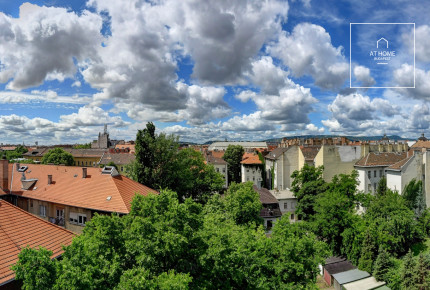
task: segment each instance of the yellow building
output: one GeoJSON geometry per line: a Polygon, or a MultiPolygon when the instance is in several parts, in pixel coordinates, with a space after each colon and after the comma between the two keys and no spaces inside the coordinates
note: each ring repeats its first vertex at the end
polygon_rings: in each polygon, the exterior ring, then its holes
{"type": "MultiPolygon", "coordinates": [[[[65,148],[61,148],[73,156],[75,162],[74,166],[89,167],[97,167],[99,164],[101,159],[108,149],[81,149],[65,148]]],[[[23,157],[32,160],[36,163],[40,163],[43,157],[49,150],[54,149],[54,147],[47,147],[45,148],[41,148],[30,151],[24,154],[23,157]]]]}

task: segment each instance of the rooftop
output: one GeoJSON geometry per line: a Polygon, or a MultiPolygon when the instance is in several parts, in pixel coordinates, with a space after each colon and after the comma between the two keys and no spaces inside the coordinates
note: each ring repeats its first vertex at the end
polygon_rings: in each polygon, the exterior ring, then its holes
{"type": "Polygon", "coordinates": [[[393,170],[400,171],[405,164],[415,156],[413,155],[410,156],[398,162],[393,164],[386,169],[390,170],[393,170]]]}
{"type": "Polygon", "coordinates": [[[278,200],[287,199],[295,199],[294,193],[290,190],[288,189],[278,190],[274,189],[276,190],[270,190],[271,194],[278,200]]]}
{"type": "Polygon", "coordinates": [[[333,278],[341,285],[351,282],[363,279],[371,276],[368,272],[357,269],[352,269],[354,270],[351,270],[335,274],[333,274],[333,278]]]}
{"type": "Polygon", "coordinates": [[[373,276],[371,277],[365,278],[360,280],[348,283],[343,285],[344,289],[349,290],[355,290],[370,289],[374,289],[379,287],[385,285],[385,283],[384,281],[380,281],[378,282],[373,276]]]}
{"type": "Polygon", "coordinates": [[[268,159],[274,160],[278,159],[281,155],[289,149],[290,148],[281,147],[279,147],[270,152],[264,157],[268,159]]]}
{"type": "Polygon", "coordinates": [[[255,184],[253,187],[256,192],[259,193],[260,197],[260,200],[262,204],[278,204],[278,200],[274,197],[268,189],[264,188],[258,188],[255,184]]]}
{"type": "Polygon", "coordinates": [[[108,174],[101,168],[86,168],[70,166],[27,164],[28,168],[23,172],[18,171],[15,164],[8,164],[14,169],[10,170],[11,182],[10,190],[12,194],[28,198],[72,206],[108,212],[129,213],[131,206],[131,202],[135,194],[147,195],[149,193],[156,193],[158,192],[124,176],[113,174],[108,174]],[[52,175],[52,183],[48,185],[48,175],[52,175]],[[83,169],[87,172],[86,177],[83,179],[83,169]],[[27,187],[27,181],[32,181],[31,185],[27,187]]]}
{"type": "Polygon", "coordinates": [[[430,149],[430,141],[428,140],[418,140],[416,143],[411,146],[411,148],[423,148],[430,149]]]}
{"type": "Polygon", "coordinates": [[[351,270],[356,268],[350,261],[346,260],[337,262],[334,263],[326,264],[324,267],[326,271],[332,275],[335,274],[351,270]]]}
{"type": "Polygon", "coordinates": [[[22,249],[28,245],[33,248],[44,247],[53,252],[52,258],[57,257],[63,253],[62,245],[70,245],[75,234],[67,230],[37,217],[19,208],[14,206],[3,200],[0,200],[0,286],[15,278],[15,273],[9,268],[18,261],[18,255],[22,249]]]}
{"type": "Polygon", "coordinates": [[[309,161],[313,161],[315,158],[321,147],[322,146],[300,146],[300,148],[305,158],[305,160],[309,161]]]}
{"type": "Polygon", "coordinates": [[[369,153],[365,156],[355,163],[355,166],[363,167],[376,166],[389,166],[402,160],[406,158],[407,156],[407,152],[376,152],[372,152],[370,153],[369,153]]]}
{"type": "Polygon", "coordinates": [[[135,156],[134,154],[124,153],[105,153],[101,159],[100,162],[100,164],[107,164],[111,162],[113,162],[117,165],[120,165],[129,164],[134,161],[136,157],[135,156]]]}
{"type": "Polygon", "coordinates": [[[255,164],[262,164],[261,160],[260,160],[258,155],[253,153],[245,153],[243,156],[241,163],[242,164],[248,165],[255,164]]]}

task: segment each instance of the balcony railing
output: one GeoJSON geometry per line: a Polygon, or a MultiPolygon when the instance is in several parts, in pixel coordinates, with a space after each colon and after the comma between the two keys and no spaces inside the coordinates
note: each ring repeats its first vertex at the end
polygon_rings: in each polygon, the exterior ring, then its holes
{"type": "Polygon", "coordinates": [[[64,218],[60,217],[49,217],[49,220],[50,222],[60,226],[64,226],[65,225],[64,218]]]}

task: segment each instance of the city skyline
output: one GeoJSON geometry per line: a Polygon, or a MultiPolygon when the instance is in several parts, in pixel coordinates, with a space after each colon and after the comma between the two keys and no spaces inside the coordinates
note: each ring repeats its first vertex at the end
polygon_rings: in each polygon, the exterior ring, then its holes
{"type": "Polygon", "coordinates": [[[397,135],[413,139],[428,131],[430,114],[428,102],[430,85],[430,27],[426,20],[430,7],[402,1],[367,1],[357,4],[352,1],[338,1],[334,8],[329,1],[267,1],[263,2],[233,1],[205,3],[198,1],[156,1],[149,3],[137,1],[91,1],[0,1],[0,132],[2,143],[35,144],[83,143],[92,141],[106,122],[112,138],[129,140],[135,138],[136,130],[144,128],[147,121],[153,121],[159,132],[180,135],[182,140],[203,143],[210,140],[259,140],[297,135],[397,135]],[[414,23],[415,46],[409,32],[401,29],[393,30],[391,37],[383,35],[396,49],[396,58],[379,73],[371,68],[372,63],[360,51],[366,51],[365,44],[376,45],[375,30],[351,31],[356,34],[350,38],[350,23],[414,23]],[[388,83],[391,76],[399,86],[409,86],[413,74],[415,88],[356,89],[349,86],[377,86],[388,83]],[[415,55],[415,70],[410,62],[415,55]]]}

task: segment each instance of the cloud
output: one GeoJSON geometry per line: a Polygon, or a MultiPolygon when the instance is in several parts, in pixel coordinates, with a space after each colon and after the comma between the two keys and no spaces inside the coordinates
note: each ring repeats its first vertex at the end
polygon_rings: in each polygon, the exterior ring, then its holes
{"type": "Polygon", "coordinates": [[[277,42],[268,47],[268,52],[273,56],[282,60],[285,65],[289,68],[296,77],[300,77],[304,75],[309,75],[313,77],[316,85],[322,88],[331,90],[341,87],[349,75],[349,65],[346,61],[342,52],[343,47],[336,48],[332,46],[330,34],[322,27],[318,25],[307,23],[301,23],[294,27],[292,33],[283,32],[277,42]]]}
{"type": "Polygon", "coordinates": [[[42,7],[28,3],[23,3],[20,8],[19,18],[13,18],[0,12],[0,60],[1,65],[0,76],[0,82],[4,83],[8,81],[7,88],[14,90],[19,90],[40,85],[46,80],[57,80],[62,81],[67,77],[72,77],[77,71],[77,67],[88,58],[97,58],[96,48],[100,43],[102,38],[99,32],[102,24],[100,16],[85,10],[79,15],[64,8],[42,7]]]}
{"type": "MultiPolygon", "coordinates": [[[[430,88],[430,71],[425,71],[421,69],[415,68],[415,89],[395,89],[397,90],[406,97],[413,98],[419,100],[430,100],[430,94],[429,96],[430,88]]],[[[410,65],[403,64],[400,69],[394,70],[394,79],[396,83],[400,86],[404,86],[408,87],[414,84],[414,67],[410,65]]]]}
{"type": "Polygon", "coordinates": [[[360,86],[365,87],[370,87],[374,85],[375,84],[375,80],[371,77],[369,68],[363,66],[357,65],[359,66],[355,66],[353,70],[354,77],[360,82],[360,86]]]}
{"type": "Polygon", "coordinates": [[[58,95],[57,92],[50,90],[46,91],[34,90],[30,93],[11,91],[0,91],[0,104],[16,104],[20,103],[22,104],[34,102],[52,103],[73,104],[86,104],[90,102],[91,98],[87,96],[77,96],[79,95],[70,96],[58,95]]]}
{"type": "MultiPolygon", "coordinates": [[[[423,26],[418,26],[415,31],[415,39],[416,37],[415,46],[415,54],[417,61],[428,62],[430,62],[430,52],[428,48],[430,47],[430,26],[426,25],[421,25],[423,26]]],[[[411,43],[410,39],[406,38],[405,39],[405,44],[409,46],[410,52],[413,53],[413,40],[411,43]]]]}

